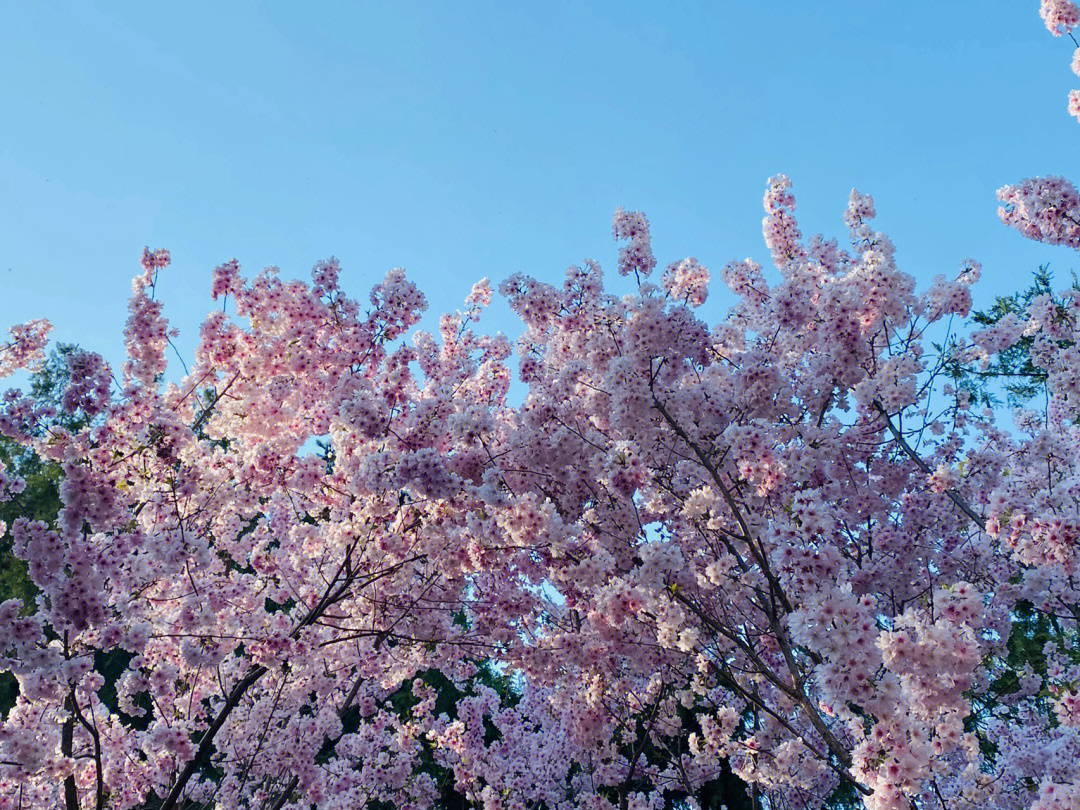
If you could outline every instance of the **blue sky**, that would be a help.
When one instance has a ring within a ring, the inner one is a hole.
[[[235,255],[249,274],[273,263],[287,276],[305,276],[316,259],[339,257],[347,291],[361,297],[388,268],[401,265],[423,287],[435,312],[457,308],[475,280],[521,271],[559,282],[567,265],[593,257],[613,271],[617,245],[610,240],[610,216],[618,205],[647,212],[661,264],[692,255],[717,272],[731,258],[768,259],[761,237],[761,198],[768,176],[784,171],[794,181],[803,230],[844,237],[841,215],[851,187],[875,195],[881,227],[895,239],[901,267],[925,283],[971,256],[985,263],[976,303],[1019,287],[1043,261],[1064,277],[1078,264],[1072,252],[1031,243],[997,222],[995,189],[1028,176],[1056,173],[1078,179],[1080,127],[1066,112],[1071,46],[1044,31],[1035,0],[971,2],[457,3],[31,4],[0,0],[5,23],[0,31],[0,327],[37,316],[53,320],[56,339],[80,343],[120,362],[126,299],[143,245],[170,248],[175,261],[159,288],[189,359],[209,298],[210,270]],[[495,306],[488,326],[517,331],[503,307]],[[705,318],[719,321],[727,299],[716,291]]]

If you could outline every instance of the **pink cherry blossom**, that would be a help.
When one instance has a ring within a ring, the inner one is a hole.
[[[47,342],[47,335],[52,329],[52,325],[44,319],[36,319],[23,324],[12,326],[9,330],[10,338],[7,343],[0,345],[0,379],[11,375],[16,371],[24,368],[35,369],[44,358],[43,349]]]
[[[1040,14],[1048,30],[1055,36],[1059,36],[1070,33],[1080,22],[1080,9],[1070,0],[1042,0],[1040,8]]]

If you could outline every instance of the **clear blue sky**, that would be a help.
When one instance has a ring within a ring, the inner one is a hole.
[[[1080,126],[1066,114],[1071,46],[1043,30],[1036,0],[884,2],[557,3],[72,3],[0,3],[0,329],[35,316],[53,319],[56,336],[120,360],[126,299],[143,244],[171,249],[175,262],[159,287],[188,358],[207,309],[211,267],[235,255],[249,273],[275,263],[286,276],[304,276],[317,259],[338,256],[347,290],[361,297],[390,266],[402,266],[423,286],[435,311],[456,308],[475,280],[523,271],[556,282],[567,265],[592,256],[612,270],[617,249],[609,234],[615,206],[645,210],[652,223],[654,248],[661,263],[692,255],[716,271],[733,258],[768,259],[761,237],[761,198],[767,176],[783,171],[793,178],[804,232],[844,236],[841,214],[852,186],[876,196],[880,227],[893,235],[902,267],[924,282],[973,255],[986,266],[977,302],[1024,284],[1031,269],[1046,260],[1063,276],[1079,264],[1071,252],[1030,243],[997,222],[995,189],[1027,176],[1059,172],[1080,182]],[[497,307],[489,324],[513,331],[513,322]],[[706,315],[718,321],[723,298]]]

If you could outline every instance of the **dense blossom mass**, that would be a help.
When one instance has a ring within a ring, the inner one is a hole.
[[[778,175],[767,184],[763,234],[776,271],[745,259],[721,268],[731,310],[705,309],[712,273],[692,257],[658,268],[644,214],[618,210],[613,225],[629,295],[610,294],[598,263],[570,267],[560,285],[514,274],[498,287],[524,326],[517,343],[477,327],[493,291],[485,279],[434,334],[415,330],[427,301],[402,270],[391,270],[363,301],[345,295],[334,259],[315,265],[310,283],[283,280],[272,267],[249,279],[234,260],[213,271],[211,295],[225,304],[204,320],[194,362],[178,382],[167,382],[170,330],[157,289],[170,255],[147,250],[133,285],[120,375],[89,350],[66,355],[69,382],[57,406],[13,388],[0,403],[0,434],[61,469],[60,510],[53,521],[17,517],[6,530],[39,595],[0,603],[0,668],[15,674],[19,691],[0,726],[0,808],[434,808],[448,789],[471,807],[591,810],[695,807],[725,773],[764,807],[797,809],[864,805],[873,810],[1080,809],[1080,293],[1046,294],[961,338],[939,339],[948,320],[968,317],[980,265],[972,260],[922,290],[896,266],[893,242],[875,226],[874,200],[853,190],[844,217],[848,244],[800,232],[791,181]],[[1003,220],[1033,239],[1080,248],[1080,199],[1067,180],[1045,177],[1001,190]],[[998,358],[1023,348],[1046,401],[1007,420],[978,405],[962,373],[991,374]],[[31,320],[0,348],[0,376],[41,363],[49,324]],[[1079,24],[1069,0],[1043,0],[1042,17],[1056,35]],[[0,502],[17,502],[27,482],[0,463]],[[507,398],[514,373],[524,385],[520,403]]]

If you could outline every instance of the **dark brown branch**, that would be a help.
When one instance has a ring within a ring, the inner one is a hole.
[[[929,466],[910,445],[899,430],[893,423],[887,411],[879,401],[874,401],[873,406],[882,417],[889,431],[905,454],[924,472],[929,476],[933,472]],[[985,522],[955,489],[949,488],[945,493],[949,498],[980,530],[985,531]]]
[[[628,791],[632,783],[634,771],[648,741],[657,717],[660,705],[666,695],[667,688],[664,683],[651,707],[642,738],[631,758],[627,774],[619,789],[620,799],[619,810],[628,810]]]
[[[95,725],[91,724],[82,713],[78,705],[74,687],[72,687],[69,697],[71,709],[74,715],[91,736],[93,744],[96,778],[96,810],[104,810],[104,795],[103,772],[102,753],[99,733]]]
[[[840,763],[849,768],[852,762],[850,753],[823,721],[812,701],[805,691],[805,681],[798,675],[798,671],[789,649],[784,656],[792,677],[792,684],[785,683],[761,658],[746,641],[720,625],[705,613],[700,606],[673,587],[671,593],[673,598],[688,608],[711,630],[731,640],[747,657],[764,677],[785,695],[803,707],[809,721],[830,750]],[[770,622],[782,649],[787,643],[781,628]]]
[[[284,789],[276,798],[268,810],[279,810],[284,805],[295,790],[299,783],[299,776],[294,775],[287,786]],[[352,704],[364,680],[363,676],[359,676],[354,683],[343,704],[339,711],[339,717],[343,717]],[[345,732],[341,733],[334,742],[335,746]]]
[[[213,413],[217,404],[225,395],[242,372],[238,370],[221,392],[216,394],[213,402],[206,406],[197,417],[191,428],[192,432],[197,434]]]
[[[68,715],[61,729],[61,754],[71,760],[73,752],[75,718],[73,709],[74,699],[70,696],[66,699]],[[74,773],[65,778],[64,785],[66,810],[79,810],[79,798]],[[68,631],[64,630],[63,649],[65,659],[70,659],[70,653]]]
[[[258,664],[231,691],[224,705],[209,728],[203,733],[199,747],[177,779],[168,795],[160,807],[160,810],[173,810],[176,806],[179,798],[191,777],[210,755],[214,737],[248,689],[269,670]]]
[[[66,758],[71,758],[73,752],[74,714],[70,712],[61,729],[61,752]],[[78,790],[76,785],[74,773],[65,778],[64,785],[66,810],[79,810]],[[70,697],[69,700],[69,711],[70,709]]]
[[[769,583],[770,594],[774,600],[772,610],[766,610],[767,618],[781,648],[792,677],[792,685],[785,684],[760,659],[749,646],[730,633],[722,633],[741,647],[761,670],[763,675],[786,694],[804,707],[810,722],[832,752],[845,767],[850,767],[851,755],[824,723],[805,690],[805,682],[775,610],[777,600],[788,613],[793,610],[778,580],[768,566],[765,548],[756,548],[752,533],[734,497],[724,483],[716,467],[708,456],[675,420],[662,403],[654,397],[653,406],[676,434],[690,447],[718,487],[744,535],[744,540]],[[691,609],[715,632],[724,632],[698,606],[675,590],[674,597]]]
[[[159,810],[174,810],[181,794],[194,773],[204,764],[213,748],[213,739],[248,689],[269,670],[265,667],[257,664],[231,691],[225,703],[212,723],[203,734],[198,748],[194,756],[186,765]],[[317,621],[326,610],[344,598],[349,589],[355,584],[356,574],[352,568],[352,553],[355,543],[347,551],[334,576],[320,600],[297,625],[289,635],[295,639],[303,629]],[[423,559],[426,555],[416,555],[368,577],[360,586],[364,587],[384,577],[412,562]]]

